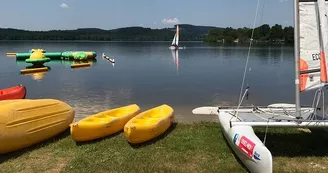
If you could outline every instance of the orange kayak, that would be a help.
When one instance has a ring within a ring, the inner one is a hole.
[[[24,86],[20,85],[19,86],[15,86],[13,87],[0,90],[0,100],[5,100],[20,99],[24,99],[26,95],[26,88]]]

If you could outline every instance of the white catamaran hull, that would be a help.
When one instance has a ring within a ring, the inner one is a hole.
[[[221,112],[223,113],[219,113],[219,121],[223,129],[223,133],[229,144],[235,153],[242,162],[248,169],[251,173],[272,173],[272,157],[270,151],[266,148],[262,142],[255,134],[251,126],[236,126],[230,127],[230,121],[233,117],[229,114],[225,112]]]
[[[174,46],[170,46],[169,49],[174,50],[176,50],[178,48]]]
[[[251,173],[271,173],[273,169],[272,158],[270,151],[266,148],[262,142],[255,134],[252,127],[256,126],[261,127],[315,127],[322,128],[328,126],[328,121],[315,121],[311,118],[314,108],[310,107],[302,107],[300,111],[301,118],[299,119],[295,117],[296,113],[294,104],[276,103],[277,104],[272,104],[266,107],[240,107],[238,110],[237,107],[215,107],[207,106],[196,108],[192,111],[194,114],[213,115],[217,115],[223,130],[223,133],[229,144],[237,156]],[[237,109],[239,113],[236,113]]]
[[[180,47],[170,46],[169,49],[174,50],[181,49],[185,49],[185,47]]]

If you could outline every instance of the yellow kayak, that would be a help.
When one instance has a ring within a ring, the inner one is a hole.
[[[63,102],[58,100],[48,99],[38,99],[34,100],[24,99],[16,100],[0,101],[0,154],[6,153],[21,149],[40,142],[52,137],[63,131],[68,128],[74,117],[74,110],[67,104]]]
[[[140,112],[140,108],[135,104],[127,106],[109,110],[93,115],[92,115],[77,122],[72,124],[70,129],[72,137],[75,141],[87,141],[107,136],[115,133],[121,131],[126,123]]]
[[[174,115],[174,110],[169,106],[164,104],[164,105],[159,106],[141,113],[135,117],[130,120],[124,127],[124,133],[127,139],[130,143],[140,143],[145,142],[154,138],[160,135],[166,131],[169,128],[173,121]]]

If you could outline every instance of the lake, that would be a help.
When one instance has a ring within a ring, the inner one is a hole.
[[[74,107],[77,119],[109,109],[130,104],[136,103],[144,110],[163,104],[168,104],[175,110],[176,120],[187,122],[201,120],[213,120],[217,117],[193,115],[191,110],[200,106],[223,105],[237,105],[248,50],[248,46],[229,46],[219,45],[215,46],[200,42],[181,42],[180,46],[186,46],[186,49],[173,52],[168,48],[171,42],[35,42],[23,41],[25,42],[0,42],[1,61],[0,66],[0,88],[5,88],[23,83],[27,88],[27,98],[52,98],[62,100]],[[245,84],[250,87],[250,96],[243,104],[266,105],[278,102],[294,103],[294,66],[293,47],[280,46],[254,46],[251,51]],[[29,65],[22,61],[16,62],[15,58],[5,56],[6,52],[27,52],[32,48],[42,48],[50,52],[60,52],[73,50],[94,51],[98,54],[97,59],[90,68],[84,68],[72,70],[68,61],[52,61],[44,64],[52,69],[44,74],[26,75],[21,75],[19,71]],[[313,92],[301,94],[301,104],[312,104]],[[100,57],[103,52],[110,57],[115,58],[115,66]]]

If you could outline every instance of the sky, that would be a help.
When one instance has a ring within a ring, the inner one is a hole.
[[[43,30],[66,29],[89,28],[114,29],[123,27],[138,26],[153,28],[162,28],[171,27],[175,24],[186,24],[221,27],[231,27],[235,28],[244,27],[251,27],[253,24],[258,0],[1,0],[0,11],[0,28],[12,28],[39,31]],[[257,26],[263,24],[280,24],[284,26],[293,26],[293,0],[260,0],[257,22]]]

